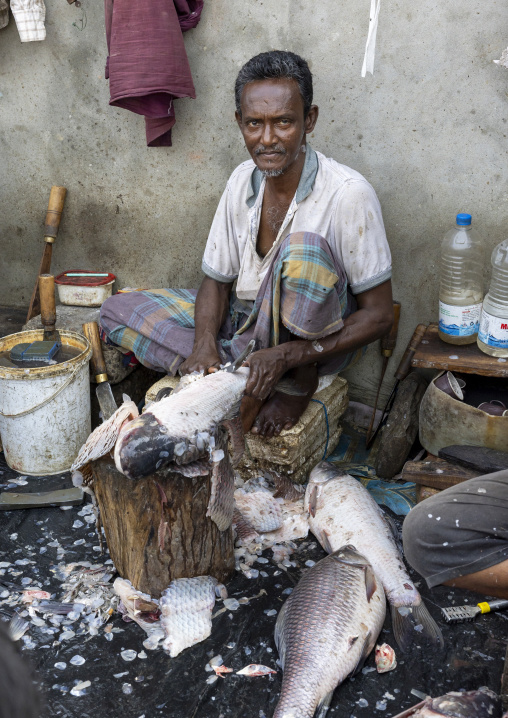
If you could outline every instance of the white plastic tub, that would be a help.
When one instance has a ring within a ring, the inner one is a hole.
[[[41,476],[67,471],[91,431],[90,386],[88,365],[91,355],[91,346],[84,337],[74,332],[60,331],[62,343],[82,350],[79,355],[63,363],[36,368],[15,368],[0,367],[0,433],[6,461],[10,468],[23,474]],[[43,330],[32,330],[11,335],[0,339],[0,352],[9,350],[17,344],[43,339]]]
[[[87,270],[70,270],[59,275],[55,279],[55,283],[58,288],[59,299],[62,304],[76,306],[100,307],[107,298],[111,296],[113,287],[116,277],[110,273],[103,273],[107,276],[96,277],[94,272],[87,272]],[[73,273],[89,274],[89,276],[77,277],[67,276]]]

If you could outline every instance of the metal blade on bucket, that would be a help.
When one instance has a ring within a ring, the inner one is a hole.
[[[109,382],[102,382],[96,386],[96,393],[104,420],[106,420],[111,417],[118,407],[112,393],[111,387]]]
[[[92,349],[92,367],[97,383],[96,393],[104,421],[110,418],[117,408],[108,379],[105,362],[103,356],[98,326],[96,322],[89,322],[82,325],[84,333],[91,345]]]

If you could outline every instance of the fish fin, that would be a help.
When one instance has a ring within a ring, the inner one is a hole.
[[[358,634],[357,636],[353,636],[349,637],[348,642],[348,651],[349,651],[359,638]]]
[[[201,460],[198,460],[182,465],[172,464],[171,470],[177,472],[186,477],[204,476],[209,474],[211,470],[208,461]]]
[[[173,387],[162,387],[158,392],[156,396],[154,402],[158,402],[173,393]]]
[[[399,646],[403,652],[407,651],[417,636],[423,636],[440,648],[443,648],[444,644],[442,633],[440,629],[430,614],[423,601],[417,606],[405,606],[401,607],[391,606],[392,626],[395,638]],[[422,627],[420,632],[415,632],[415,627],[421,625]]]
[[[318,706],[316,714],[316,718],[325,718],[330,706],[333,695],[333,690],[323,697]]]
[[[329,554],[333,553],[333,549],[331,545],[330,538],[330,533],[323,529],[322,534],[322,538],[321,543],[324,550]]]
[[[316,484],[311,490],[309,498],[308,506],[309,514],[314,519],[316,510],[317,502],[317,496],[318,488]]]
[[[353,676],[359,673],[362,669],[364,664],[372,649],[371,640],[371,631],[368,631],[365,637],[361,655],[360,656],[357,664],[354,669],[350,675]]]
[[[274,388],[274,391],[288,395],[295,396],[307,396],[308,391],[301,388],[294,380],[289,378],[286,378],[279,381]]]
[[[228,529],[232,523],[235,506],[234,500],[235,482],[234,472],[228,457],[226,455],[222,461],[214,462],[212,466],[211,483],[211,491],[206,516],[211,518],[218,527],[220,531],[224,531]]]
[[[228,432],[232,447],[232,462],[233,468],[236,468],[242,459],[245,449],[245,441],[242,422],[240,415],[238,414],[237,416],[231,419],[226,419],[222,422]]]
[[[228,412],[224,417],[223,422],[233,420],[240,416],[240,408],[243,397],[243,394],[238,401],[232,406]]]
[[[365,574],[366,594],[367,600],[369,603],[377,588],[376,578],[371,566],[367,565],[365,568]]]
[[[279,655],[281,667],[284,670],[286,647],[285,634],[284,630],[285,626],[285,618],[287,606],[287,601],[286,601],[279,612],[274,631],[274,639]]]
[[[403,554],[403,549],[401,537],[397,526],[393,518],[386,513],[379,507],[382,517],[388,526],[392,535],[392,537],[399,551],[399,552]]]

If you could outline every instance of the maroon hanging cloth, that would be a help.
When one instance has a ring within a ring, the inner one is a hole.
[[[181,97],[195,98],[195,90],[181,32],[195,27],[199,22],[204,0],[105,0],[106,31],[109,56],[106,63],[106,77],[110,82],[110,105],[121,107],[145,116],[147,146],[172,146],[171,130],[175,122],[174,99]]]

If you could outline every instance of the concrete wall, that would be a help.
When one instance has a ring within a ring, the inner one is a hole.
[[[240,65],[252,55],[273,48],[291,49],[308,58],[315,78],[315,100],[322,110],[312,143],[316,148],[363,173],[378,191],[394,259],[394,294],[403,304],[399,354],[417,322],[436,320],[436,260],[442,234],[452,225],[456,211],[471,211],[489,250],[508,235],[508,194],[506,180],[508,70],[492,64],[508,43],[508,5],[502,0],[412,3],[382,0],[374,77],[360,78],[370,1],[238,0],[206,0],[200,26],[184,36],[198,97],[178,102],[173,148],[147,149],[142,117],[108,106],[108,86],[103,76],[106,48],[102,0],[82,0],[88,23],[81,32],[73,24],[83,13],[63,0],[47,0],[47,40],[21,45],[13,19],[0,34],[0,161],[1,165],[0,230],[2,249],[0,304],[27,304],[42,250],[42,224],[51,184],[64,184],[69,191],[59,238],[54,251],[54,271],[86,266],[115,271],[120,286],[196,286],[200,280],[200,258],[216,205],[231,170],[247,157],[233,115],[233,82]],[[369,399],[376,384],[380,360],[375,346],[350,375],[354,394]]]

